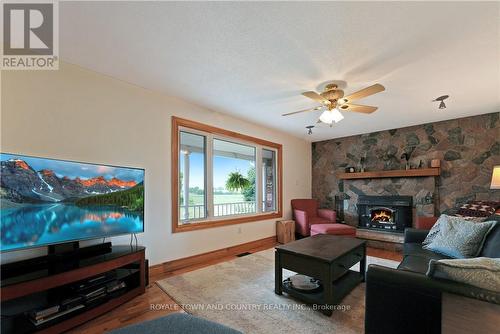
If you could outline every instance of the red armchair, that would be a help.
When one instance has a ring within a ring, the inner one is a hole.
[[[320,224],[332,224],[336,223],[336,212],[332,210],[326,209],[318,209],[318,202],[313,199],[295,199],[291,201],[293,212],[294,219],[296,223],[296,232],[303,236],[309,236],[311,232],[311,225]]]

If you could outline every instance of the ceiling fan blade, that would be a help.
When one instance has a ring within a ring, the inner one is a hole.
[[[347,111],[358,112],[368,114],[372,113],[378,109],[378,107],[368,106],[362,105],[350,104],[346,103],[348,104],[344,104],[337,108],[342,111]]]
[[[297,111],[288,113],[282,114],[282,116],[287,116],[299,113],[306,112],[316,111],[321,109],[324,107],[322,106],[318,106],[318,107],[307,109]]]
[[[341,99],[339,99],[340,102],[345,103],[360,99],[377,93],[381,92],[385,90],[385,87],[379,84],[375,84],[373,85],[363,89],[344,97]]]
[[[323,104],[330,104],[331,102],[326,99],[319,94],[313,91],[309,91],[302,93],[302,95],[319,102]]]

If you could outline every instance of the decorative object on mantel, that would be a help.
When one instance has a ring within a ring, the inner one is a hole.
[[[345,168],[345,172],[348,173],[355,173],[355,168],[351,166],[349,166]]]
[[[490,187],[490,189],[494,189],[496,190],[500,189],[500,165],[497,165],[496,167],[495,165],[492,173],[492,177]]]
[[[365,172],[366,155],[366,153],[365,151],[365,155],[360,158],[360,172]]]
[[[431,168],[440,168],[440,160],[438,159],[432,159],[431,162]]]
[[[337,173],[336,177],[343,180],[348,179],[359,179],[382,178],[410,177],[415,177],[440,176],[440,168],[420,168],[422,169],[398,170],[371,171],[362,173]]]
[[[407,154],[406,152],[401,155],[400,159],[404,159],[405,161],[405,169],[408,170],[410,169],[410,165],[409,160],[410,157],[408,153]]]

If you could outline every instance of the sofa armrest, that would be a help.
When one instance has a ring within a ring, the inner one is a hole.
[[[439,290],[432,287],[429,283],[430,279],[421,274],[374,265],[370,265],[367,270],[366,281],[365,334],[380,334],[420,333],[437,334],[441,332],[441,294]],[[387,315],[393,315],[389,320]]]
[[[317,212],[318,216],[322,218],[328,219],[329,221],[336,222],[336,213],[334,210],[326,209],[318,209]]]
[[[370,283],[375,284],[381,284],[392,288],[401,289],[417,292],[431,296],[437,296],[441,297],[442,292],[450,293],[464,297],[476,299],[500,305],[500,293],[492,291],[466,284],[445,279],[430,277],[426,275],[409,271],[390,268],[373,264],[368,267],[366,276],[367,288]]]
[[[295,223],[296,223],[296,232],[303,236],[308,236],[310,233],[310,229],[308,219],[308,215],[306,211],[298,210],[299,209],[294,209],[293,211]]]
[[[422,243],[425,239],[429,231],[430,230],[425,230],[410,228],[406,228],[404,232],[404,243]]]
[[[435,291],[436,287],[430,284],[431,279],[425,275],[409,271],[391,268],[379,265],[372,264],[368,266],[366,281],[372,283],[374,281],[378,284],[384,284],[391,287],[408,289],[411,290],[421,289],[427,292]]]
[[[308,215],[306,211],[298,210],[299,209],[295,209],[293,210],[294,214],[295,221],[301,223],[306,223],[308,219]]]
[[[441,319],[442,297],[443,293],[450,293],[465,299],[470,298],[477,299],[495,304],[500,304],[500,293],[486,290],[469,285],[448,280],[431,278],[423,274],[390,268],[371,264],[368,268],[366,275],[366,300],[365,323],[365,334],[380,333],[388,334],[411,333],[441,333]],[[387,321],[387,314],[395,314],[391,321]],[[412,324],[411,331],[408,330],[408,324]]]

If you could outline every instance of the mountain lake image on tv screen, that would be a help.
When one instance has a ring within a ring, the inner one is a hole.
[[[98,238],[122,234],[143,232],[144,226],[144,170],[140,169],[91,164],[7,154],[1,153],[0,158],[1,167],[0,202],[1,236],[1,250],[5,251],[75,240]]]

